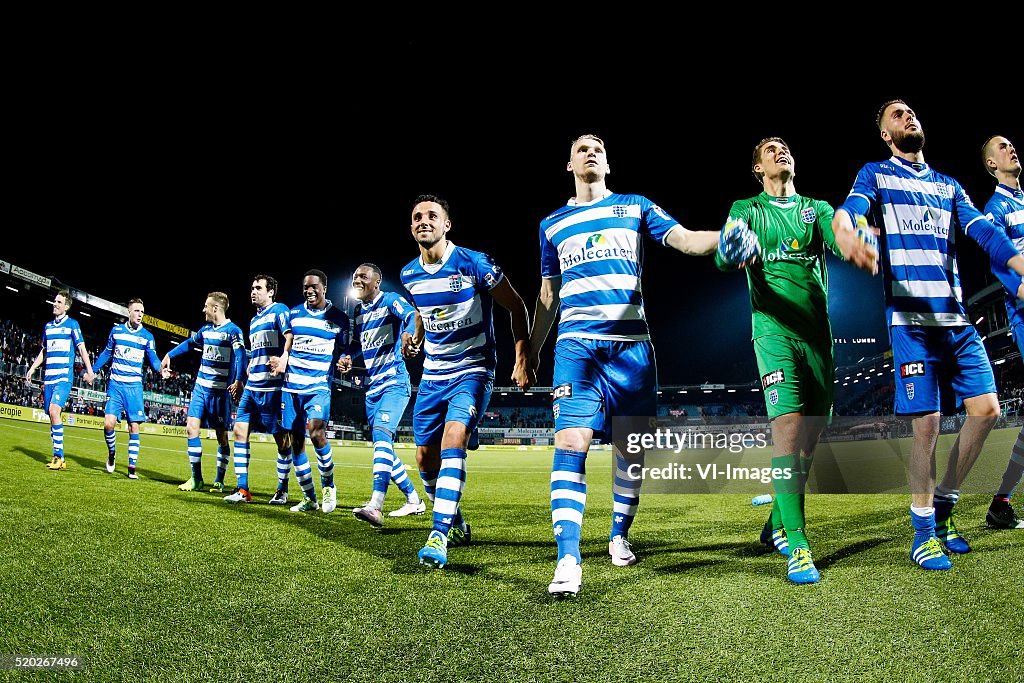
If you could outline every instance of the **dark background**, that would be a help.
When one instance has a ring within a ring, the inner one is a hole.
[[[538,222],[574,194],[573,176],[565,170],[571,140],[587,131],[605,138],[611,167],[609,189],[647,195],[689,229],[718,230],[733,201],[761,191],[750,172],[751,150],[760,138],[778,134],[790,144],[797,166],[796,191],[839,205],[862,164],[888,157],[874,122],[880,103],[901,96],[917,111],[927,135],[926,161],[962,182],[980,209],[995,185],[980,163],[980,145],[992,133],[1020,140],[1020,105],[995,65],[966,63],[963,49],[954,70],[943,60],[922,63],[897,44],[871,47],[873,67],[860,52],[844,64],[817,50],[794,52],[777,62],[743,54],[738,62],[701,49],[593,55],[569,36],[538,49],[498,50],[485,39],[460,42],[396,38],[368,47],[343,42],[308,52],[252,52],[206,47],[202,52],[132,53],[99,47],[23,75],[13,109],[18,121],[8,194],[11,211],[0,247],[0,258],[119,303],[141,295],[150,314],[196,330],[206,292],[221,289],[232,298],[230,316],[245,329],[252,312],[247,293],[253,274],[265,271],[282,281],[281,302],[298,304],[303,272],[316,267],[329,274],[329,297],[341,304],[354,266],[371,260],[385,271],[385,288],[397,289],[399,269],[419,254],[409,230],[412,201],[420,193],[437,193],[451,202],[452,242],[493,255],[532,310],[539,283]],[[663,384],[756,380],[745,276],[717,273],[710,258],[687,257],[648,241],[644,264],[644,294]],[[840,363],[887,349],[881,282],[832,259],[830,266],[830,304],[835,338],[874,337],[875,344],[837,344]],[[971,243],[959,247],[966,298],[986,281],[987,258]],[[498,308],[499,384],[507,383],[512,356],[507,318]],[[552,333],[543,356],[541,384],[550,383]]]

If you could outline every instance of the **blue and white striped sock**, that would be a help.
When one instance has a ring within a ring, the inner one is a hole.
[[[51,425],[51,437],[53,448],[53,455],[63,460],[64,458],[64,449],[63,445],[64,435],[64,427],[63,422],[59,424]]]
[[[197,482],[202,482],[203,480],[201,465],[202,449],[201,439],[197,437],[187,439],[187,451],[188,457],[192,471],[192,478]]]
[[[289,482],[289,475],[292,463],[292,457],[290,448],[278,451],[277,460],[278,489],[284,492],[288,492]]]
[[[333,479],[334,468],[332,456],[332,449],[329,442],[322,448],[314,448],[317,456],[321,482],[321,487],[334,487],[334,477]]]
[[[315,501],[317,500],[316,492],[313,480],[312,470],[304,450],[298,452],[293,454],[293,462],[295,469],[295,474],[299,484],[306,496]]]
[[[248,467],[250,455],[250,443],[234,441],[234,469],[237,480],[237,486],[248,491],[249,487],[248,480]]]
[[[390,432],[376,427],[373,431],[373,494],[371,498],[371,506],[381,509],[388,486],[392,475],[394,455]]]
[[[631,478],[627,472],[628,466],[639,461],[633,459],[629,463],[620,455],[616,453],[615,458],[616,463],[613,484],[613,501],[612,524],[609,538],[611,539],[617,536],[627,537],[638,507],[642,480]],[[643,460],[639,460],[642,466]]]
[[[585,470],[586,454],[566,449],[555,448],[550,484],[552,525],[557,548],[558,559],[570,555],[576,558],[577,563],[581,563],[580,546],[581,529],[585,508],[587,487]]]
[[[223,484],[227,470],[228,464],[230,461],[229,447],[218,445],[217,456],[217,466],[215,482]]]
[[[136,468],[140,450],[140,434],[136,433],[129,433],[128,454],[128,464],[129,468]]]
[[[465,485],[465,472],[466,450],[457,448],[449,448],[441,450],[441,467],[436,482],[436,486],[433,513],[433,530],[437,531],[446,537],[453,524],[457,522],[456,518]]]
[[[439,474],[439,470],[420,470],[419,472],[423,485],[426,498],[432,503],[435,501],[436,483]]]
[[[405,463],[395,453],[391,475],[391,479],[406,497],[408,502],[413,503],[419,503],[420,501],[411,478],[407,475]]]
[[[114,430],[106,431],[108,430],[104,429],[104,437],[106,444],[108,448],[108,454],[113,456],[116,452],[116,434]]]

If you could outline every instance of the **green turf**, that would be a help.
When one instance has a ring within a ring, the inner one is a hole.
[[[808,499],[809,534],[823,581],[810,587],[787,584],[783,558],[763,551],[755,540],[768,509],[750,506],[750,495],[646,495],[631,537],[642,561],[632,568],[614,568],[606,556],[610,503],[610,454],[594,453],[589,462],[589,496],[583,543],[584,588],[576,601],[552,602],[545,593],[555,565],[548,501],[550,453],[471,453],[464,509],[475,533],[473,546],[453,549],[447,569],[430,573],[417,567],[416,555],[429,529],[429,515],[392,520],[379,532],[353,518],[349,510],[369,497],[371,477],[367,449],[335,449],[340,508],[333,514],[294,514],[265,504],[274,482],[274,450],[269,444],[255,445],[251,474],[257,504],[230,507],[217,494],[177,492],[188,471],[183,440],[143,436],[139,482],[125,478],[127,435],[118,433],[118,473],[106,474],[101,432],[67,428],[68,471],[49,472],[50,442],[47,426],[0,419],[0,541],[4,549],[0,578],[0,653],[74,653],[87,658],[88,672],[61,675],[79,680],[499,681],[854,680],[1020,680],[1021,569],[1024,565],[1024,532],[985,530],[986,495],[969,495],[958,506],[959,527],[976,548],[947,572],[926,572],[910,565],[906,495],[817,495]],[[1015,431],[994,432],[982,457],[1005,463]],[[212,442],[204,441],[206,480],[212,480]],[[14,680],[53,678],[53,674],[20,674]],[[402,503],[392,487],[386,510]]]

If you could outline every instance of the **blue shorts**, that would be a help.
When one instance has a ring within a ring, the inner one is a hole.
[[[61,382],[56,384],[48,384],[44,385],[44,409],[48,411],[51,405],[56,405],[63,411],[70,393],[71,385],[69,382]]]
[[[489,404],[494,379],[486,372],[475,372],[458,376],[448,380],[424,380],[420,382],[414,407],[413,424],[414,438],[417,446],[437,445],[441,443],[446,422],[459,422],[467,426],[471,432],[475,430],[480,419]]]
[[[981,340],[973,326],[944,327],[892,326],[890,332],[895,370],[895,413],[899,416],[931,413],[943,410],[941,387],[952,388],[956,401],[955,409],[960,409],[964,399],[997,392],[990,362]]]
[[[269,391],[253,391],[245,388],[236,412],[235,423],[249,423],[251,431],[275,434],[281,431],[282,393],[280,389]]]
[[[146,421],[146,414],[144,408],[143,388],[141,384],[127,384],[111,381],[108,386],[107,393],[107,400],[105,406],[105,415],[113,415],[119,422],[123,411],[128,422],[135,423],[141,423]]]
[[[629,342],[572,338],[564,338],[557,341],[554,352],[553,391],[553,410],[556,431],[577,427],[588,428],[608,440],[611,435],[611,417],[630,416],[657,416],[657,373],[653,345],[648,341]]]
[[[282,425],[285,430],[292,431],[294,427],[300,426],[304,427],[308,421],[317,420],[328,422],[330,418],[330,410],[331,396],[329,390],[321,390],[311,394],[301,394],[286,392],[282,392]]]
[[[197,384],[194,387],[188,411],[188,417],[200,419],[201,427],[222,430],[227,430],[231,428],[232,401],[227,389],[211,389]]]
[[[371,432],[374,427],[385,429],[395,434],[410,399],[411,389],[409,385],[404,383],[396,383],[373,395],[367,395],[365,401],[366,415]]]

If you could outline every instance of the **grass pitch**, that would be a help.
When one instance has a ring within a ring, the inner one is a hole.
[[[188,471],[183,440],[143,435],[138,482],[126,479],[127,435],[118,433],[118,471],[107,475],[101,431],[66,428],[67,472],[50,472],[49,426],[0,419],[0,539],[5,553],[0,570],[0,654],[78,654],[87,660],[87,671],[56,675],[79,680],[433,681],[864,680],[874,681],[1021,680],[1020,637],[1024,532],[986,530],[982,524],[989,497],[967,495],[958,506],[958,525],[975,547],[948,572],[924,572],[909,563],[908,497],[900,495],[810,495],[808,502],[809,537],[823,581],[810,587],[787,583],[784,559],[761,548],[756,538],[768,508],[750,506],[750,495],[647,495],[630,537],[642,561],[631,568],[613,568],[607,556],[611,478],[611,454],[595,452],[588,463],[588,509],[583,531],[584,587],[576,601],[552,602],[545,591],[556,560],[549,513],[550,453],[471,452],[464,508],[473,527],[474,545],[451,550],[448,568],[430,573],[418,567],[416,557],[430,527],[429,515],[392,520],[379,532],[353,518],[349,510],[369,497],[371,485],[369,449],[334,449],[340,508],[333,514],[297,514],[265,504],[276,483],[272,445],[255,443],[250,473],[257,503],[231,507],[218,494],[177,492]],[[1004,465],[1017,430],[994,431],[981,458]],[[213,442],[203,441],[206,480],[213,480]],[[0,673],[12,680],[53,679],[55,673]],[[386,511],[403,502],[392,486]],[[399,455],[414,465],[412,450],[399,450]]]

